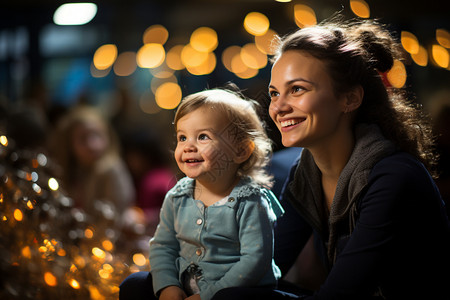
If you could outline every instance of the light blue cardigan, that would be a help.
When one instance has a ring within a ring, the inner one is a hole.
[[[275,286],[281,275],[280,271],[273,261],[273,224],[283,211],[278,201],[271,191],[257,185],[248,177],[243,178],[233,190],[224,205],[205,207],[201,201],[193,199],[193,191],[195,187],[195,180],[185,177],[178,182],[167,194],[160,213],[160,222],[154,236],[150,242],[150,262],[153,281],[153,288],[157,296],[163,288],[173,285],[183,288],[181,278],[184,271],[192,264],[198,265],[202,273],[198,285],[200,289],[200,296],[202,300],[209,300],[218,291],[226,287],[245,286]]]

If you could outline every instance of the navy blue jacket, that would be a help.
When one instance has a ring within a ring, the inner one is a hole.
[[[369,299],[378,292],[387,299],[450,299],[450,234],[449,223],[439,191],[429,173],[419,161],[405,153],[395,153],[377,162],[369,175],[369,180],[357,203],[358,211],[355,229],[350,233],[343,229],[338,240],[336,260],[332,266],[328,260],[326,249],[327,233],[318,233],[302,216],[295,208],[295,201],[301,201],[285,187],[281,202],[285,210],[285,215],[278,222],[275,232],[275,262],[280,267],[282,274],[286,274],[310,236],[314,233],[316,251],[321,257],[325,267],[329,267],[328,277],[319,290],[306,299]],[[294,167],[286,183],[293,180]]]

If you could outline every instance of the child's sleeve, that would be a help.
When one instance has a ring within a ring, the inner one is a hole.
[[[176,261],[179,256],[179,245],[174,227],[175,215],[175,211],[173,205],[173,199],[169,194],[164,200],[160,214],[160,222],[154,236],[150,242],[150,252],[149,256],[153,285],[153,289],[156,296],[165,287],[174,285],[181,287],[178,277],[178,270],[176,266]]]
[[[211,299],[216,292],[227,287],[248,286],[254,286],[260,284],[265,277],[269,274],[273,274],[266,284],[271,284],[275,285],[278,274],[271,270],[274,268],[273,257],[273,240],[274,242],[273,229],[274,214],[269,204],[268,199],[263,195],[256,195],[250,199],[245,199],[238,210],[238,214],[237,218],[239,225],[239,235],[241,251],[241,257],[239,261],[219,280],[200,292],[200,296],[202,300],[206,300]]]

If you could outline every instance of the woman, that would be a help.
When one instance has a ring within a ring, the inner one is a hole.
[[[391,68],[395,59],[399,58],[398,44],[381,25],[368,21],[346,23],[333,21],[300,30],[282,39],[273,65],[269,90],[271,99],[269,113],[281,133],[283,145],[287,147],[304,147],[298,166],[293,169],[284,193],[285,216],[279,220],[276,230],[275,259],[283,274],[290,268],[312,233],[316,252],[320,257],[327,274],[319,289],[308,296],[299,292],[287,296],[275,291],[262,293],[266,299],[288,298],[323,299],[373,299],[377,297],[388,299],[449,299],[449,224],[440,195],[427,168],[431,171],[436,162],[432,151],[433,141],[427,122],[420,118],[419,112],[409,104],[402,93],[384,85],[383,74]],[[215,299],[243,299],[260,294],[260,290],[227,289],[217,293]]]

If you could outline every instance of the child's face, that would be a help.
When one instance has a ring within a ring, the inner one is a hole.
[[[201,181],[213,182],[218,179],[222,180],[225,177],[231,178],[235,177],[239,165],[236,161],[237,146],[234,126],[228,121],[226,117],[207,107],[202,107],[189,113],[178,120],[177,125],[177,145],[175,151],[175,159],[180,170],[188,177]]]

